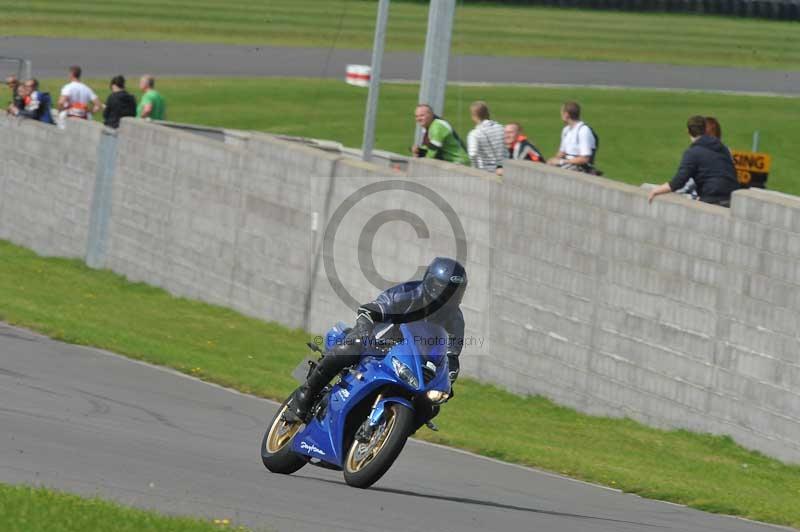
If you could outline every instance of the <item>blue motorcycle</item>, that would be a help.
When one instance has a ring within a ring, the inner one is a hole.
[[[441,326],[426,322],[415,322],[406,324],[376,326],[375,341],[363,346],[362,356],[357,366],[343,370],[338,381],[325,387],[312,408],[309,422],[289,421],[283,416],[290,398],[283,402],[264,436],[261,447],[262,462],[272,473],[293,474],[307,463],[330,469],[342,470],[347,484],[361,488],[368,488],[385,474],[399,455],[409,437],[424,424],[437,431],[430,419],[438,413],[439,406],[450,398],[451,388],[448,374],[447,333]],[[325,335],[326,352],[345,339],[347,329],[340,322]],[[308,360],[309,372],[313,369],[315,362]],[[308,344],[312,349],[319,350],[314,344]]]

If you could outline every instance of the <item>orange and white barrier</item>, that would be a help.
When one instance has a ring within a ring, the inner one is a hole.
[[[370,82],[371,72],[371,67],[366,65],[347,65],[346,72],[346,77],[345,79],[348,84],[361,87],[368,87]]]

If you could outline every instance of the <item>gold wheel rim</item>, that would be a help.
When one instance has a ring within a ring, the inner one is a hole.
[[[274,454],[280,451],[299,431],[302,425],[302,422],[288,422],[283,419],[283,414],[287,408],[285,405],[276,416],[270,429],[266,444],[266,449],[270,454]]]
[[[362,443],[358,441],[354,441],[350,448],[345,465],[349,473],[357,473],[373,461],[374,458],[379,455],[393,431],[396,423],[396,419],[393,409],[390,408],[385,411],[385,427],[374,442]]]

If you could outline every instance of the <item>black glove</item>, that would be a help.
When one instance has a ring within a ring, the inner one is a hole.
[[[347,335],[349,339],[363,343],[367,343],[367,341],[372,335],[374,324],[369,318],[360,314],[352,330]]]
[[[460,366],[459,362],[458,355],[451,353],[447,353],[448,359],[449,377],[451,388],[458,377],[460,370]]]
[[[449,396],[448,401],[454,398],[455,393],[454,384],[458,377],[460,370],[460,366],[458,357],[459,356],[453,353],[449,352],[447,353],[448,359],[448,367],[449,371],[448,375],[450,383],[450,392]]]

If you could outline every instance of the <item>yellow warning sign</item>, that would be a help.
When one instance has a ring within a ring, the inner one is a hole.
[[[739,183],[745,186],[750,186],[764,188],[766,183],[771,164],[771,159],[770,155],[765,153],[730,150],[733,157]]]

